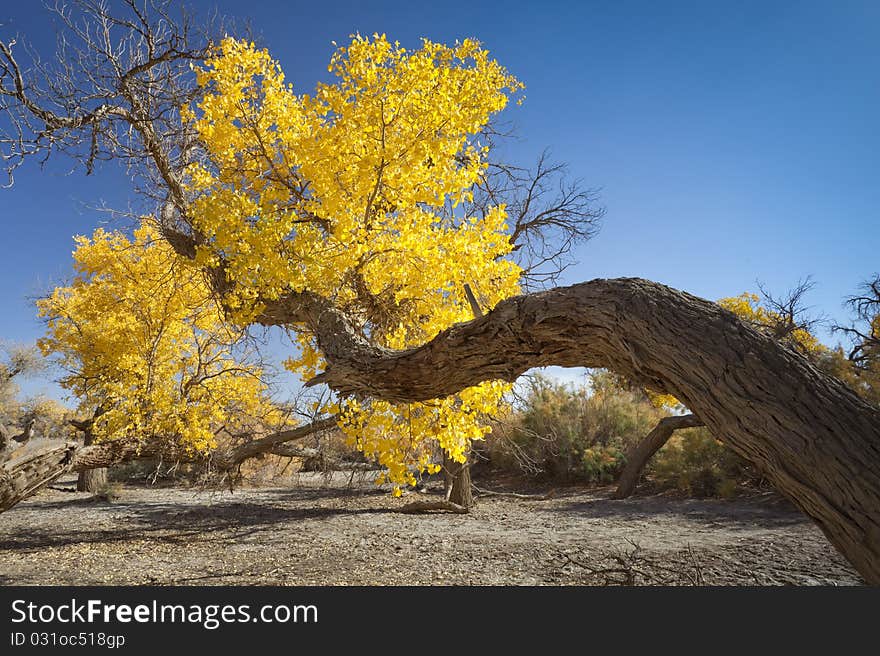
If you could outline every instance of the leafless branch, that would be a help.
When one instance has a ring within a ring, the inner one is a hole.
[[[768,291],[762,283],[757,283],[762,296],[765,307],[770,311],[773,322],[769,327],[773,337],[781,342],[792,342],[791,337],[793,333],[799,330],[810,332],[825,321],[825,317],[810,315],[811,307],[805,305],[805,297],[815,286],[815,282],[808,276],[800,280],[782,296],[777,296]]]
[[[398,509],[398,512],[406,514],[418,514],[432,512],[449,512],[457,514],[466,514],[470,511],[465,507],[447,500],[438,500],[434,501],[417,501],[406,504]]]
[[[847,358],[860,369],[864,369],[880,360],[880,274],[875,274],[860,285],[859,292],[847,298],[845,302],[856,318],[851,324],[846,326],[837,324],[833,326],[833,330],[844,334],[851,339],[851,348]]]
[[[523,284],[528,289],[541,288],[554,283],[573,262],[573,248],[597,234],[604,209],[597,205],[598,191],[584,187],[581,179],[571,179],[565,164],[552,161],[549,151],[545,150],[538,158],[533,168],[525,168],[499,162],[491,162],[485,175],[476,188],[470,213],[485,215],[494,205],[505,204],[511,221],[510,238],[518,264],[523,268]]]
[[[141,197],[154,205],[149,210],[169,205],[177,210],[160,214],[164,228],[177,237],[190,234],[181,219],[187,202],[179,176],[185,166],[203,156],[192,129],[180,118],[180,108],[191,101],[197,91],[191,64],[204,60],[212,51],[214,36],[223,34],[224,24],[214,16],[198,20],[169,0],[121,0],[111,3],[104,0],[58,0],[49,7],[59,25],[55,58],[45,61],[16,37],[0,39],[0,159],[7,175],[7,186],[14,184],[14,171],[28,159],[37,158],[43,163],[53,154],[64,154],[89,175],[103,161],[122,162]]]

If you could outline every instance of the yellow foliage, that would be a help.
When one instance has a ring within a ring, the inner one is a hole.
[[[775,325],[781,318],[778,314],[762,306],[759,298],[756,294],[746,292],[736,297],[724,298],[718,301],[719,306],[732,312],[741,319],[759,328],[769,328]],[[799,328],[792,331],[786,338],[793,345],[803,353],[809,356],[817,356],[827,349],[807,330]]]
[[[280,420],[265,394],[260,370],[236,358],[234,338],[198,270],[184,265],[150,225],[143,223],[131,239],[118,232],[96,231],[91,238],[77,237],[74,258],[76,276],[70,285],[56,288],[50,296],[37,302],[40,315],[47,319],[47,335],[38,342],[43,354],[57,354],[66,373],[60,383],[79,399],[82,411],[103,408],[94,425],[96,439],[160,437],[193,452],[203,452],[216,446],[215,433],[221,425],[231,428],[248,419]]]
[[[485,310],[519,291],[519,268],[506,257],[511,250],[504,206],[498,205],[477,216],[466,216],[461,205],[485,171],[488,148],[477,136],[522,86],[473,39],[448,46],[424,40],[418,49],[408,50],[378,34],[369,39],[359,36],[333,54],[328,69],[336,81],[318,85],[313,94],[296,93],[271,55],[250,43],[226,38],[197,74],[202,98],[182,112],[204,142],[210,161],[189,167],[186,185],[195,198],[189,218],[203,239],[196,261],[204,266],[222,263],[232,289],[225,300],[239,322],[246,323],[259,311],[261,300],[278,298],[283,292],[308,290],[328,298],[362,323],[361,330],[376,344],[397,350],[424,343],[452,324],[473,318],[463,287],[470,283]],[[471,440],[482,438],[489,430],[484,417],[498,411],[507,384],[489,381],[446,399],[406,405],[345,399],[341,403],[340,426],[360,449],[387,467],[387,480],[397,485],[414,482],[412,471],[432,469],[430,446],[437,443],[459,462],[467,456]],[[294,326],[301,353],[285,365],[308,379],[324,364],[309,326]]]
[[[645,390],[652,405],[657,408],[674,408],[678,405],[680,405],[680,401],[674,396],[670,394],[663,394],[655,392],[651,390]]]

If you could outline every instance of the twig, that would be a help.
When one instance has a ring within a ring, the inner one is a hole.
[[[445,511],[458,514],[466,514],[470,511],[465,507],[447,500],[441,501],[417,501],[409,503],[401,507],[398,512],[409,514],[414,514],[438,511]]]
[[[556,492],[555,488],[544,494],[539,495],[533,494],[525,494],[513,492],[508,492],[485,490],[473,485],[473,489],[483,496],[493,496],[506,497],[527,500],[533,500],[537,501],[555,498]]]

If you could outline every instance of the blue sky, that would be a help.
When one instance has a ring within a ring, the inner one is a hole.
[[[546,146],[589,186],[599,188],[607,212],[601,233],[576,253],[580,263],[568,272],[565,282],[624,275],[646,277],[713,299],[756,289],[756,279],[781,292],[808,274],[818,283],[808,300],[818,310],[842,322],[848,317],[840,302],[862,280],[878,270],[880,173],[880,3],[874,2],[370,2],[305,3],[252,0],[216,3],[223,14],[246,19],[284,68],[287,78],[304,92],[325,76],[333,40],[343,43],[351,32],[380,32],[413,47],[422,35],[441,42],[474,36],[527,85],[525,105],[507,110],[521,138],[510,150],[512,158],[526,164]],[[42,330],[27,299],[68,274],[72,234],[90,232],[104,217],[87,208],[100,200],[123,207],[128,201],[126,178],[110,166],[87,178],[57,162],[41,171],[35,162],[18,171],[15,188],[0,191],[0,339],[32,341]],[[52,43],[52,25],[39,3],[5,3],[0,10],[3,37],[19,31],[39,46]],[[202,11],[216,5],[212,2],[193,2]]]

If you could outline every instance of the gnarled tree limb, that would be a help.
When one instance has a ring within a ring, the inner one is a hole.
[[[85,446],[78,443],[44,439],[6,454],[5,459],[0,461],[0,512],[7,510],[63,474],[107,467],[138,459],[165,455],[182,462],[196,462],[199,458],[169,452],[162,440],[147,440],[143,442],[117,440]],[[248,458],[272,452],[288,442],[301,439],[333,427],[337,419],[331,417],[319,420],[293,429],[282,431],[245,443],[228,452],[216,454],[213,461],[215,468],[229,471]]]
[[[277,450],[280,445],[307,437],[323,431],[329,430],[336,426],[336,417],[331,417],[317,420],[308,424],[291,429],[274,433],[268,436],[247,442],[226,453],[220,454],[215,454],[213,462],[217,468],[225,470],[231,469],[249,458]]]
[[[326,383],[340,393],[360,393],[399,403],[442,397],[487,379],[514,380],[529,368],[549,365],[605,367],[649,388],[675,395],[716,434],[816,521],[827,536],[869,582],[880,583],[880,409],[866,403],[843,383],[820,372],[801,356],[759,333],[714,303],[645,279],[624,278],[589,282],[508,299],[481,318],[451,327],[420,348],[397,352],[371,346],[350,329],[341,315],[328,307],[311,315],[329,368],[309,383]],[[283,321],[285,299],[265,311],[263,317]]]

